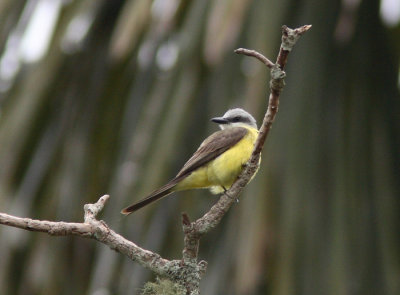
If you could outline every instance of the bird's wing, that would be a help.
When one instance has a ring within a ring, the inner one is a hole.
[[[226,129],[216,132],[204,140],[198,149],[190,159],[186,163],[177,176],[165,185],[151,193],[150,195],[145,198],[122,210],[121,213],[127,215],[159,199],[168,195],[173,192],[173,188],[183,179],[196,169],[206,164],[226,151],[237,143],[247,134],[248,130],[246,128],[238,127]]]
[[[248,131],[246,128],[239,127],[230,128],[221,130],[214,133],[204,140],[198,149],[193,155],[185,164],[175,178],[181,178],[182,176],[186,176],[195,170],[211,161],[219,156],[237,143],[246,135]]]

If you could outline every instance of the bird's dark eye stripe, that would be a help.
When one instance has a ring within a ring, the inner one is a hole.
[[[231,122],[237,122],[250,123],[250,119],[246,117],[238,116],[236,116],[230,119]]]

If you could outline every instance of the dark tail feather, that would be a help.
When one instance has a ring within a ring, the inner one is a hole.
[[[177,183],[176,179],[174,179],[168,183],[155,191],[145,198],[125,208],[121,211],[122,214],[127,215],[128,215],[141,208],[166,196],[173,192],[173,188],[177,185]]]

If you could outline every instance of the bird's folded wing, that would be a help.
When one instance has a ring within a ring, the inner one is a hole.
[[[216,158],[236,144],[246,135],[248,131],[246,128],[238,127],[234,127],[221,130],[214,133],[204,140],[198,149],[193,155],[185,164],[175,178],[180,178],[185,175],[189,174],[195,170],[211,161]]]

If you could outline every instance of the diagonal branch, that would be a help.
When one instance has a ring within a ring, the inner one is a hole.
[[[282,41],[276,63],[274,64],[267,58],[260,53],[254,50],[239,48],[234,52],[257,58],[271,70],[270,91],[268,108],[258,135],[252,155],[245,168],[228,191],[221,196],[217,203],[213,205],[205,215],[194,222],[190,222],[188,217],[184,212],[183,217],[183,228],[185,236],[184,240],[185,244],[183,252],[183,260],[192,261],[196,261],[197,257],[197,251],[201,237],[219,224],[225,214],[236,200],[243,189],[258,169],[261,150],[268,135],[278,110],[280,94],[285,84],[284,79],[286,75],[283,70],[285,67],[289,53],[293,48],[300,36],[310,29],[312,25],[306,25],[295,29],[291,29],[286,26],[282,26]]]

